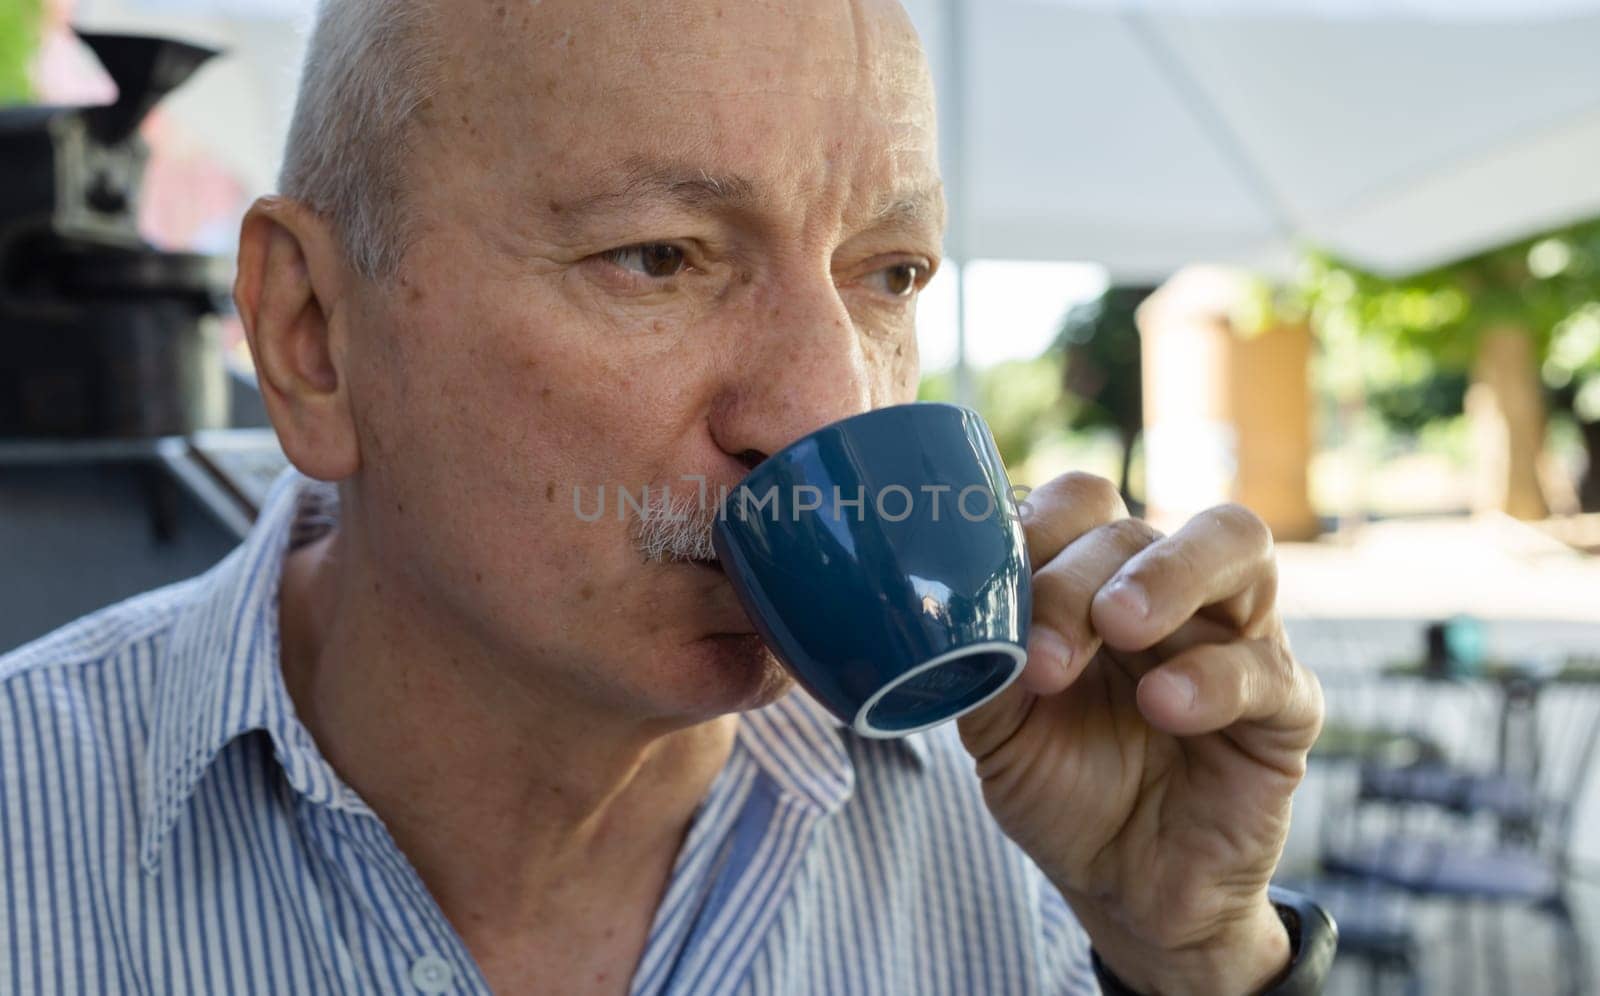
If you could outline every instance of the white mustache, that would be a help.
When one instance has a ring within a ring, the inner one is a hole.
[[[684,494],[674,496],[658,492],[650,496],[647,507],[632,529],[634,543],[647,562],[706,560],[717,559],[711,537],[718,515],[717,509],[702,504],[696,496]]]

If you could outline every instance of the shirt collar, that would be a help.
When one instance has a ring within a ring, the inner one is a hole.
[[[784,793],[829,813],[838,810],[853,792],[855,781],[850,741],[868,740],[798,687],[776,703],[741,716],[740,743]],[[905,754],[919,770],[929,763],[929,747],[922,733],[887,741],[893,749]]]
[[[166,657],[157,670],[144,784],[147,799],[141,829],[140,860],[148,871],[158,868],[162,844],[217,754],[238,736],[256,730],[266,731],[291,785],[310,800],[342,808],[365,809],[357,795],[337,778],[296,716],[279,665],[278,596],[284,558],[289,550],[331,527],[337,497],[331,486],[310,480],[290,468],[280,476],[269,491],[255,526],[243,544],[194,583],[198,591],[176,618]]]
[[[874,740],[884,741],[893,745],[915,761],[919,765],[929,764],[929,746],[927,740],[928,733],[920,733],[894,738],[870,738],[859,733],[848,723],[830,713],[808,696],[803,696],[810,704],[810,708],[824,720],[841,738],[867,741]]]
[[[158,866],[162,844],[214,759],[227,744],[249,731],[266,731],[291,786],[308,800],[341,809],[369,811],[358,795],[338,778],[295,713],[281,673],[278,624],[279,589],[285,554],[333,528],[337,521],[337,494],[332,486],[306,478],[291,467],[271,487],[253,530],[241,546],[195,582],[199,592],[177,618],[166,658],[157,674],[144,782],[146,797],[140,847],[141,864],[153,872]],[[798,688],[775,704],[741,717],[740,740],[782,790],[830,812],[841,806],[854,789],[854,773],[846,742],[861,736]],[[921,733],[894,741],[919,767],[928,763],[928,747]]]

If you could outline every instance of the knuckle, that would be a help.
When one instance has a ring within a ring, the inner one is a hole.
[[[1298,663],[1285,642],[1275,639],[1271,645],[1271,650],[1267,655],[1276,685],[1286,693],[1290,693],[1299,685],[1305,670]]]
[[[1065,547],[1103,524],[1124,517],[1126,512],[1115,486],[1101,478],[1083,473],[1068,473],[1053,479],[1029,493],[1022,517],[1028,533],[1030,556],[1036,565],[1048,560]]]
[[[1227,503],[1209,510],[1205,515],[1220,529],[1243,540],[1253,549],[1265,551],[1272,549],[1273,541],[1270,529],[1261,517],[1246,506],[1236,503]]]
[[[1228,690],[1234,700],[1230,704],[1237,708],[1242,708],[1261,695],[1264,677],[1259,670],[1241,662],[1235,656],[1231,662],[1233,666],[1231,670],[1231,682]]]
[[[1131,553],[1137,552],[1151,545],[1161,538],[1159,531],[1143,520],[1131,518],[1121,518],[1106,524],[1100,528],[1118,547]]]
[[[1276,656],[1285,661],[1291,672],[1289,682],[1305,712],[1311,728],[1311,737],[1313,741],[1320,732],[1326,716],[1326,703],[1322,682],[1315,670],[1297,660],[1290,649],[1286,638],[1279,638]]]
[[[1051,482],[1064,498],[1078,507],[1094,513],[1096,518],[1102,521],[1116,519],[1127,514],[1118,487],[1106,478],[1083,472],[1069,472]]]
[[[1255,648],[1254,656],[1258,659],[1255,669],[1260,680],[1281,698],[1293,689],[1298,679],[1298,666],[1290,650],[1285,636],[1280,632],[1250,642]]]
[[[1241,667],[1241,694],[1258,709],[1263,707],[1279,711],[1291,700],[1295,683],[1292,658],[1288,657],[1273,640],[1240,645],[1252,648],[1248,662]]]

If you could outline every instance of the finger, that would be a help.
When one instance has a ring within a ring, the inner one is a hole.
[[[1172,536],[1152,544],[1130,560],[1096,595],[1091,615],[1096,630],[1112,648],[1125,651],[1144,650],[1167,638],[1202,608],[1231,625],[1248,638],[1266,633],[1277,591],[1277,570],[1270,531],[1255,514],[1239,505],[1225,505],[1200,514]]]
[[[981,762],[1007,743],[1027,719],[1038,697],[1028,690],[1019,679],[1008,687],[998,696],[956,719],[958,732],[964,746],[973,758]]]
[[[1246,721],[1289,734],[1284,746],[1305,749],[1314,741],[1322,719],[1321,690],[1312,671],[1297,663],[1280,633],[1268,637],[1193,647],[1142,676],[1135,695],[1141,712],[1153,726],[1175,736],[1192,736],[1215,732]]]
[[[1082,473],[1067,473],[1030,492],[1022,503],[1021,516],[1031,565],[1049,564],[1068,545],[1098,526],[1127,517],[1127,510],[1115,485],[1105,479]],[[1028,661],[1018,681],[988,703],[957,721],[963,740],[975,756],[983,756],[1010,737],[1026,718],[1036,696],[1035,686],[1059,691],[1070,681],[1061,671],[1060,660],[1075,661],[1071,649],[1061,649],[1066,637],[1046,626],[1030,626]],[[1034,601],[1037,607],[1041,600],[1036,587]],[[1093,655],[1085,654],[1078,669]]]
[[[1125,517],[1093,529],[1076,539],[1032,576],[1033,607],[1027,664],[1021,678],[1036,694],[1052,696],[1070,685],[1101,646],[1090,617],[1095,595],[1131,558],[1160,539],[1162,535],[1146,522]]]
[[[1036,566],[1046,564],[1077,538],[1095,527],[1127,516],[1127,510],[1115,485],[1106,479],[1083,473],[1068,473],[1055,478],[1029,493],[1021,504],[1020,515],[1026,539],[1030,564]]]

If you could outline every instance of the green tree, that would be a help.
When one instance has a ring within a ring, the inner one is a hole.
[[[1064,424],[1065,414],[1061,407],[1061,367],[1059,357],[1049,353],[1035,359],[1007,361],[975,372],[975,407],[982,413],[992,432],[1001,455],[1008,467],[1015,469],[1027,460],[1039,441]],[[939,371],[924,378],[919,390],[919,399],[927,401],[954,401],[954,371]]]
[[[26,102],[32,96],[28,70],[31,59],[38,46],[42,17],[42,0],[5,0],[0,6],[0,105]]]
[[[1143,425],[1143,406],[1140,338],[1136,322],[1137,309],[1157,288],[1145,285],[1111,286],[1100,297],[1074,305],[1065,314],[1053,348],[1066,358],[1062,388],[1077,401],[1069,425],[1074,430],[1111,429],[1117,436],[1121,450],[1119,489],[1131,509],[1139,505],[1130,493],[1131,456]]]
[[[1432,418],[1460,412],[1460,397],[1486,330],[1515,327],[1530,338],[1550,404],[1575,418],[1586,440],[1590,465],[1580,488],[1586,510],[1600,509],[1600,221],[1590,221],[1526,239],[1437,268],[1401,278],[1382,277],[1321,253],[1306,260],[1293,305],[1307,309],[1320,336],[1333,354],[1354,360],[1345,368],[1332,371],[1333,387],[1360,385],[1392,424],[1411,429]]]

